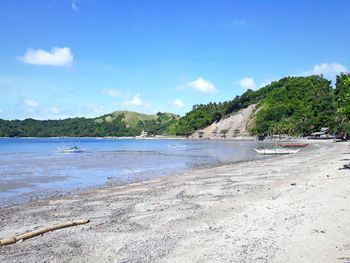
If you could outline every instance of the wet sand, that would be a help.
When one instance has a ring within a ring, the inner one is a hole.
[[[91,219],[89,224],[59,230],[12,245],[0,247],[0,262],[345,262],[350,262],[350,170],[338,169],[349,163],[350,155],[349,143],[317,143],[314,150],[302,152],[292,155],[197,170],[184,174],[154,179],[146,182],[83,192],[79,194],[53,198],[0,209],[0,238],[6,238],[31,230],[70,220]]]

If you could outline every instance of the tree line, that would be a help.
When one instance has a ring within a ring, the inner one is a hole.
[[[147,131],[149,135],[153,135],[164,134],[170,123],[177,121],[175,117],[159,112],[154,119],[148,120],[139,120],[136,125],[130,126],[125,120],[124,114],[118,115],[117,117],[110,115],[106,115],[96,118],[71,118],[60,120],[42,120],[26,119],[22,121],[20,120],[4,120],[0,119],[0,137],[60,137],[64,136],[77,137],[97,137],[114,136],[118,137],[125,136],[139,136],[142,130]]]

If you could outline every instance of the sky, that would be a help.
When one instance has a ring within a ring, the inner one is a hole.
[[[239,0],[92,0],[0,0],[0,119],[60,119],[70,117],[95,117],[118,110],[128,110],[151,114],[161,111],[184,115],[196,104],[229,100],[249,89],[257,89],[284,76],[303,76],[320,73],[334,82],[335,75],[350,70],[350,36],[349,32],[350,18],[350,0],[321,1]]]

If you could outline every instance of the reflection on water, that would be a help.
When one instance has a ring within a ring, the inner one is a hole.
[[[122,140],[87,138],[34,138],[17,138],[13,139],[3,138],[0,142],[0,205],[32,196],[40,196],[51,191],[57,193],[90,187],[100,186],[106,183],[123,183],[142,180],[150,178],[172,174],[176,172],[186,171],[198,167],[245,160],[256,158],[256,154],[250,149],[257,146],[257,142],[198,141],[184,140]],[[58,148],[72,147],[76,145],[87,150],[81,153],[61,153]]]

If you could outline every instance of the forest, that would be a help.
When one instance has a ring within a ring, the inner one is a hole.
[[[112,113],[96,118],[71,118],[60,120],[42,120],[26,119],[22,121],[18,120],[0,120],[0,137],[59,137],[63,136],[76,137],[98,137],[113,136],[117,137],[126,136],[139,136],[142,130],[146,130],[149,135],[153,135],[164,134],[169,124],[175,122],[178,117],[172,114],[159,112],[155,115],[147,115],[130,112],[117,114]],[[129,122],[126,114],[132,114],[138,117],[133,122]],[[147,120],[142,116],[148,116]]]

